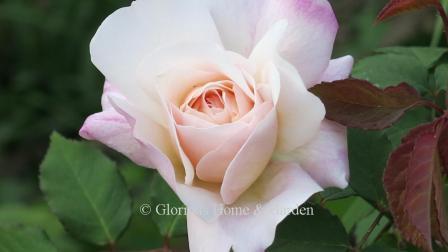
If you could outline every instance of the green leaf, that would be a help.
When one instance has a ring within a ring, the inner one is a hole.
[[[151,181],[156,174],[156,170],[140,167],[131,163],[127,162],[119,166],[121,172],[128,186],[132,196],[133,206],[133,214],[127,227],[118,241],[117,246],[119,250],[128,251],[146,251],[163,247],[164,238],[160,233],[158,226],[151,215],[143,215],[140,211],[140,207],[144,204],[148,204],[152,205],[151,198],[152,194]]]
[[[131,201],[125,184],[114,163],[105,156],[98,150],[85,143],[67,140],[55,132],[51,138],[50,148],[41,166],[40,185],[46,197],[51,210],[58,216],[68,232],[83,240],[99,245],[113,244],[128,222],[131,214]]]
[[[444,63],[437,66],[434,73],[435,76],[436,86],[439,89],[447,89],[448,85],[448,63]]]
[[[375,210],[367,216],[359,220],[356,224],[353,234],[358,244],[361,243],[362,240],[371,227],[372,224],[379,215],[379,211]],[[372,230],[368,238],[363,245],[367,246],[373,243],[381,233],[384,228],[388,225],[389,221],[386,217],[382,216],[379,222],[375,226]]]
[[[375,209],[366,201],[360,197],[355,197],[353,201],[349,204],[348,205],[347,209],[341,214],[343,215],[337,215],[339,216],[342,223],[348,232],[352,231],[356,226],[359,222],[366,218],[375,212]]]
[[[306,205],[303,207],[312,207],[314,215],[308,215],[304,216],[296,215],[289,215],[277,228],[276,238],[274,244],[267,250],[274,252],[292,251],[303,252],[345,252],[349,246],[348,241],[348,236],[344,228],[337,217],[331,214],[328,210],[316,205]]]
[[[389,128],[384,131],[388,138],[391,142],[394,147],[397,147],[401,143],[401,139],[412,129],[417,125],[431,121],[431,110],[424,108],[417,108],[407,112],[399,121]]]
[[[124,232],[121,238],[117,241],[117,246],[120,250],[127,251],[143,251],[160,248],[163,246],[163,238],[159,232],[158,227],[151,217],[140,214],[139,210],[139,206],[134,206],[134,214],[131,218],[130,222],[127,228]]]
[[[171,214],[169,209],[181,209],[185,207],[177,196],[163,179],[160,175],[156,174],[153,178],[150,185],[151,186],[150,193],[151,191],[152,211],[152,215],[154,220],[157,224],[162,235],[169,238],[180,236],[186,236],[187,232],[186,225],[186,216],[183,214]]]
[[[378,208],[383,208],[386,204],[386,196],[382,184],[383,171],[384,171],[389,154],[392,149],[392,145],[389,139],[382,132],[374,131],[366,131],[355,129],[349,129],[348,134],[348,140],[349,158],[351,179],[350,180],[350,184],[354,191]]]
[[[434,66],[435,63],[440,59],[441,59],[444,54],[447,53],[447,49],[443,48],[431,47],[388,47],[384,48],[381,48],[374,51],[380,53],[393,54],[397,54],[413,56],[415,57],[428,69]]]
[[[42,231],[40,230],[30,228],[20,229],[12,229],[0,228],[0,252],[31,252],[29,251],[38,252],[56,252],[57,250]]]
[[[24,225],[25,226],[35,226],[43,229],[58,251],[69,252],[81,252],[98,251],[94,247],[73,238],[66,233],[62,225],[54,214],[50,210],[45,202],[39,202],[38,204],[30,205],[6,204],[1,205],[0,210],[0,223],[7,227],[12,227]]]
[[[412,55],[390,54],[379,54],[363,59],[356,64],[353,70],[352,75],[354,78],[363,79],[380,86],[381,87],[386,87],[404,82],[405,82],[415,87],[421,91],[426,90],[426,84],[428,77],[428,73],[426,67],[417,58]]]
[[[322,201],[325,202],[329,201],[342,199],[350,197],[355,195],[356,194],[351,187],[348,186],[348,187],[344,189],[334,188],[335,187],[325,189],[324,191],[320,193],[321,198],[322,196]]]
[[[366,252],[403,252],[405,251],[396,248],[386,247],[388,246],[374,244],[374,245],[368,247],[363,251]]]

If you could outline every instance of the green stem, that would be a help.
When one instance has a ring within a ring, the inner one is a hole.
[[[359,249],[363,249],[363,248],[371,234],[380,222],[384,214],[380,213],[378,215],[370,226],[366,233],[363,237],[358,247]]]
[[[443,1],[443,5],[441,2],[437,7],[437,9],[440,15],[442,20],[445,33],[446,43],[448,43],[448,18],[446,10],[448,6],[448,1],[446,0],[440,0]]]
[[[438,47],[442,36],[443,30],[443,23],[440,17],[437,17],[433,32],[430,46],[433,47]]]
[[[448,0],[441,0],[442,4],[440,4],[435,8],[439,11],[440,16],[437,17],[432,37],[430,47],[435,47],[439,46],[441,38],[442,38],[443,31],[445,28],[445,34],[447,37],[447,44],[448,42],[448,19],[445,11],[448,7]]]

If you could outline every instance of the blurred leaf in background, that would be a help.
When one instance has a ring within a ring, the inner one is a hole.
[[[130,1],[120,0],[86,1],[65,0],[1,0],[0,5],[0,151],[0,167],[9,169],[0,169],[0,174],[15,174],[28,172],[31,165],[35,173],[39,161],[46,149],[48,135],[55,129],[70,136],[74,136],[86,115],[100,109],[98,100],[101,94],[103,78],[91,63],[88,46],[91,38],[101,21],[110,13],[121,6],[127,5]]]

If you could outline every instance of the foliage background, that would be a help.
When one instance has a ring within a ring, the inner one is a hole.
[[[100,110],[100,97],[102,89],[103,78],[90,62],[88,45],[92,36],[103,19],[117,8],[128,5],[130,1],[120,0],[0,0],[0,224],[31,223],[37,225],[43,224],[55,234],[60,234],[62,228],[50,214],[38,185],[38,170],[49,143],[49,135],[55,130],[70,138],[79,138],[77,132],[86,117],[91,114]],[[382,24],[374,25],[375,16],[387,1],[383,0],[331,0],[340,24],[340,30],[335,47],[334,57],[350,54],[357,60],[369,55],[378,47],[398,45],[428,46],[432,36],[435,18],[435,11],[425,10],[398,17]],[[144,198],[145,185],[150,183],[153,175],[143,169],[131,169],[131,164],[115,153],[105,150],[116,161],[132,190],[133,196]],[[348,230],[351,221],[356,222],[372,213],[364,201],[351,199],[339,204],[350,206],[346,208],[333,207],[335,213],[344,216],[352,216],[351,220],[344,222]],[[144,237],[140,237],[142,248],[147,248],[148,244]],[[28,217],[24,219],[22,212],[26,212]],[[360,216],[358,220],[353,218]]]

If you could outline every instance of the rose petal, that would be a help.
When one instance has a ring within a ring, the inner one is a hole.
[[[196,167],[196,171],[198,178],[204,181],[219,183],[223,182],[224,177],[227,170],[231,162],[234,158],[243,145],[247,140],[250,134],[254,127],[246,127],[246,128],[238,132],[234,135],[229,137],[226,141],[216,148],[215,148],[210,151],[200,159]]]
[[[300,148],[293,152],[294,159],[299,162],[304,169],[323,187],[334,187],[345,188],[348,184],[349,171],[346,127],[342,126],[337,123],[323,119],[318,135],[308,144]],[[348,78],[351,72],[353,64],[353,58],[350,56],[346,56],[332,60],[329,66],[322,77],[322,81],[331,82],[337,80]]]
[[[187,218],[188,235],[189,245],[190,251],[201,252],[206,252],[210,251],[219,252],[229,252],[231,247],[231,241],[221,229],[218,225],[211,225],[203,220],[191,211],[188,211]]]
[[[137,164],[145,167],[154,168],[154,166],[150,159],[148,158],[149,154],[143,144],[136,140],[132,135],[132,129],[125,117],[113,110],[108,110],[95,114],[94,114],[87,118],[79,133],[82,138],[89,140],[96,140],[123,154]]]
[[[225,173],[223,182],[221,188],[221,193],[224,203],[229,204],[233,203],[239,196],[251,186],[263,171],[271,158],[276,143],[277,135],[277,117],[275,109],[271,108],[272,104],[266,103],[266,109],[271,109],[266,115],[266,112],[259,110],[256,115],[263,119],[259,123],[249,137],[230,164]]]
[[[160,77],[169,76],[181,69],[186,70],[191,69],[195,71],[203,71],[215,73],[219,73],[240,86],[243,91],[249,96],[252,95],[248,86],[244,75],[241,69],[252,72],[252,67],[247,60],[241,56],[231,52],[225,51],[222,47],[212,44],[197,43],[193,44],[184,43],[179,45],[161,48],[155,51],[151,54],[145,57],[137,70],[138,77],[140,85],[145,85],[146,92],[154,92],[154,83],[160,86]],[[172,84],[170,88],[174,87]]]
[[[334,122],[328,120],[324,120],[321,125],[320,131],[314,140],[305,146],[299,148],[292,153],[291,154],[310,175],[314,180],[318,182],[320,186],[324,188],[329,187],[336,187],[343,188],[347,187],[348,183],[349,170],[346,127]]]
[[[196,42],[220,44],[220,38],[209,12],[206,8],[198,4],[172,0],[160,1],[137,0],[129,7],[122,8],[113,13],[102,23],[91,42],[90,48],[92,61],[111,83],[117,87],[124,95],[135,103],[150,109],[154,106],[145,94],[137,84],[136,71],[143,58],[158,48],[181,43]]]
[[[196,172],[199,178],[206,181],[215,182],[222,182],[226,172],[233,160],[236,159],[238,153],[243,146],[248,140],[257,125],[272,108],[271,103],[266,103],[254,108],[248,115],[253,117],[247,125],[226,139],[222,141],[220,145],[214,148],[201,158],[196,167]],[[204,141],[208,141],[205,138]]]
[[[108,82],[106,81],[103,88],[103,93],[101,98],[101,102],[102,108],[103,110],[112,109],[113,109],[113,106],[110,101],[109,95],[116,96],[123,98],[124,98],[118,90],[117,88],[116,88]]]
[[[195,216],[193,212],[188,211],[188,232],[194,235],[189,237],[190,249],[206,249],[201,251],[208,251],[209,248],[219,248],[222,246],[228,250],[230,244],[234,251],[263,251],[272,244],[274,239],[276,226],[287,216],[289,212],[305,202],[311,195],[323,189],[296,163],[275,162],[270,164],[263,174],[251,188],[236,202],[227,207],[237,209],[248,209],[247,215],[221,215],[216,221],[205,221],[199,217]],[[205,234],[208,239],[203,239]]]
[[[194,165],[196,165],[202,157],[210,151],[215,149],[234,136],[243,131],[248,131],[250,127],[247,123],[241,122],[234,123],[228,124],[213,126],[215,127],[202,128],[198,128],[190,126],[185,126],[177,124],[176,127],[178,135],[181,145],[188,156]]]
[[[331,60],[329,65],[323,74],[319,83],[322,82],[330,82],[338,80],[340,80],[348,78],[352,70],[354,62],[354,60],[352,56],[346,56]]]
[[[112,105],[115,110],[126,118],[131,126],[133,131],[133,136],[137,139],[141,141],[146,144],[151,144],[174,161],[177,160],[178,155],[175,150],[173,143],[166,140],[170,139],[170,132],[155,121],[150,115],[139,109],[128,101],[124,96],[120,95],[109,95],[109,99]]]
[[[225,48],[247,56],[268,30],[279,20],[286,19],[290,25],[280,44],[279,50],[281,55],[295,66],[307,87],[318,82],[320,77],[328,65],[332,51],[338,25],[331,6],[327,0],[236,0],[232,1],[220,0],[204,0],[210,8]],[[239,32],[234,31],[237,26]]]
[[[317,133],[320,125],[325,115],[325,108],[322,102],[314,95],[307,90],[299,74],[293,66],[281,58],[277,53],[277,46],[283,35],[286,30],[286,22],[280,21],[273,26],[273,27],[257,45],[254,50],[250,58],[261,69],[268,71],[272,68],[264,62],[274,62],[279,74],[279,80],[275,81],[277,79],[270,77],[272,89],[279,93],[277,108],[279,126],[277,150],[281,152],[288,152],[312,140]],[[263,75],[268,77],[274,73]],[[269,80],[261,80],[261,82],[269,82]],[[267,66],[262,69],[263,64]]]

